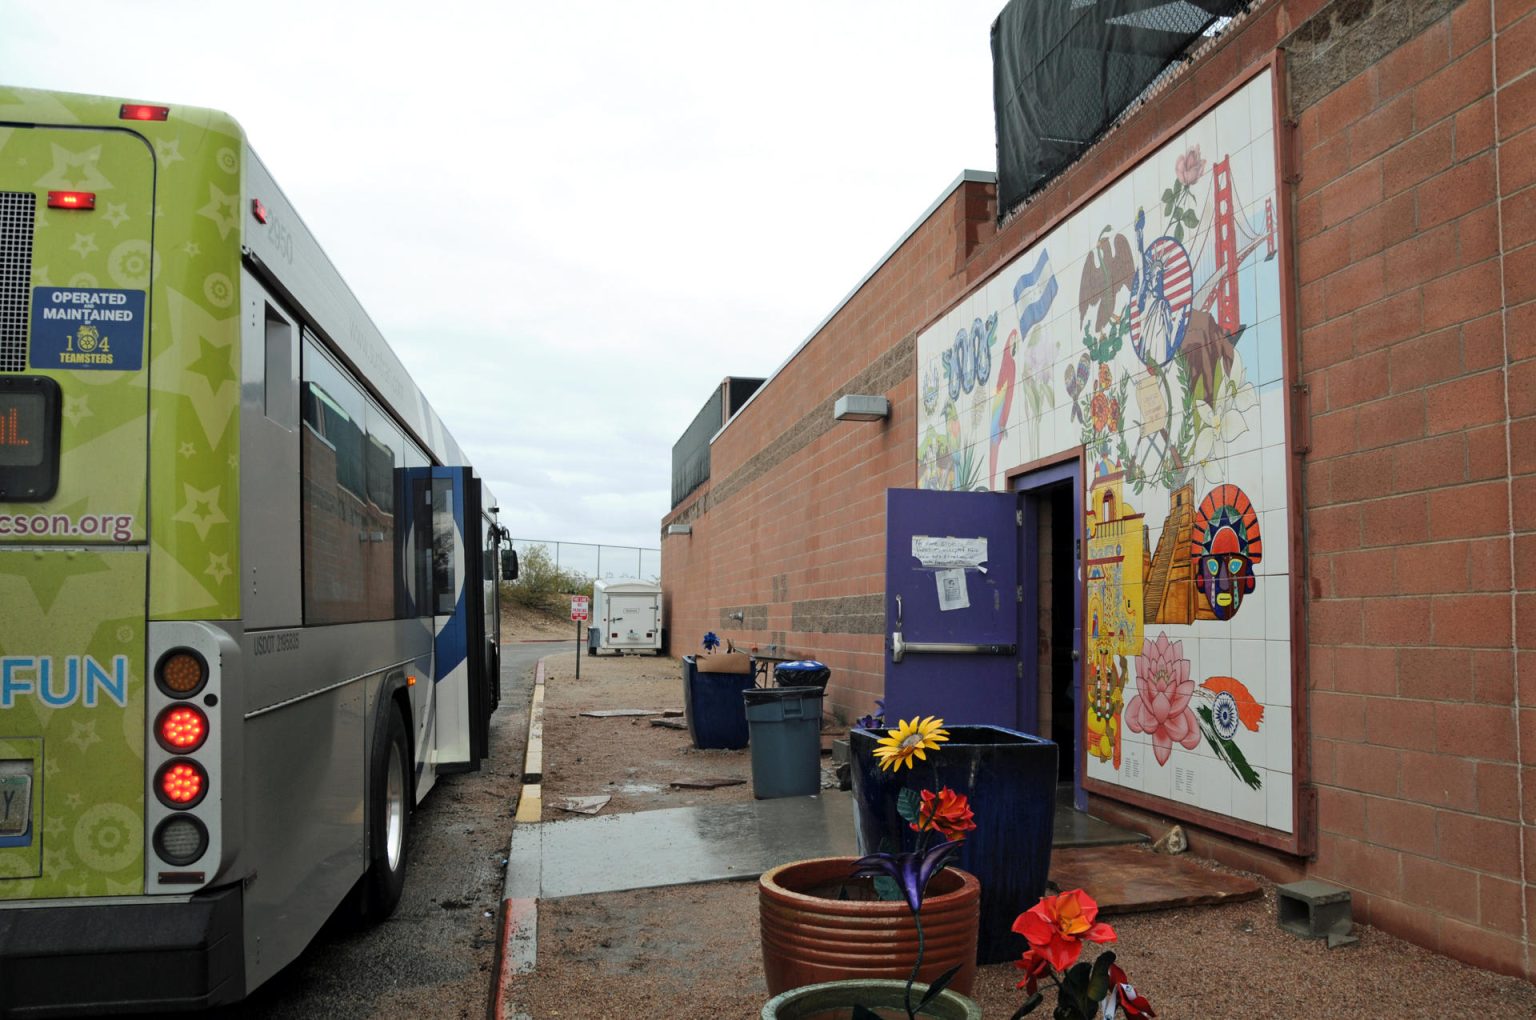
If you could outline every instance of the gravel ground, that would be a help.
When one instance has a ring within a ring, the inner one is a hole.
[[[1536,986],[1450,961],[1364,925],[1356,926],[1359,945],[1329,951],[1320,943],[1296,939],[1276,928],[1274,885],[1256,875],[1264,896],[1251,902],[1105,918],[1119,934],[1118,960],[1164,1020],[1252,1015],[1262,1017],[1536,1017]],[[536,972],[516,978],[510,997],[528,1017],[751,1018],[768,996],[761,972],[756,881],[683,886],[541,901],[539,908],[539,951]],[[696,751],[683,731],[657,729],[643,720],[585,718],[580,711],[603,708],[681,709],[680,665],[674,659],[586,657],[577,682],[571,653],[547,660],[544,792],[547,818],[565,816],[550,805],[566,796],[613,795],[603,813],[750,800],[749,784],[708,791],[672,789],[676,777],[750,776],[748,752]],[[1022,1000],[1011,964],[980,967],[974,995],[988,1018],[1006,1019]]]

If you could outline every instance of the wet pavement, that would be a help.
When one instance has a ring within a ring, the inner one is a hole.
[[[573,818],[517,827],[512,834],[506,898],[549,898],[714,881],[752,879],[787,860],[855,854],[851,795],[840,791],[828,791],[818,796],[782,798],[722,806],[673,808],[604,816]]]
[[[752,879],[785,861],[856,854],[853,805],[850,793],[833,790],[814,796],[786,797],[722,806],[685,807],[591,817],[578,817],[516,827],[512,837],[506,891],[507,900],[550,898],[715,881]],[[1057,802],[1052,848],[1093,847],[1144,842],[1146,837],[1072,809],[1069,788]]]

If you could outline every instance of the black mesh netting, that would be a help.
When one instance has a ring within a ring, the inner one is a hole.
[[[1073,161],[1181,54],[1220,19],[1232,16],[1249,5],[1242,0],[1010,0],[993,25],[994,96],[998,151],[999,218],[1012,210]]]

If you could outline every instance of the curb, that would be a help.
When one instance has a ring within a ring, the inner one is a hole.
[[[540,883],[540,831],[538,827],[542,810],[542,726],[546,673],[545,661],[541,659],[537,665],[529,714],[529,727],[523,774],[523,784],[514,818],[514,826],[500,911],[488,1015],[491,1020],[527,1020],[522,1012],[509,1012],[508,994],[515,977],[534,971],[537,954],[537,906]]]

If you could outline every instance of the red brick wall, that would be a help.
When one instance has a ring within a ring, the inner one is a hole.
[[[1370,58],[1359,18],[1411,9],[1388,0],[1269,0],[992,237],[985,226],[991,189],[968,184],[950,198],[726,429],[711,451],[714,494],[862,370],[1029,247],[1065,214],[1283,45],[1289,56],[1294,202],[1287,216],[1294,276],[1293,360],[1311,399],[1304,473],[1306,692],[1310,732],[1299,732],[1315,798],[1316,855],[1301,859],[1194,829],[1193,848],[1283,880],[1308,875],[1353,889],[1356,917],[1444,953],[1531,979],[1530,916],[1536,916],[1536,384],[1536,4],[1528,0],[1466,0]],[[749,644],[775,641],[795,600],[877,594],[883,590],[883,488],[914,485],[913,377],[889,389],[894,412],[886,424],[838,424],[717,503],[704,490],[667,519],[693,519],[694,535],[663,544],[675,652],[711,628]],[[881,688],[881,635],[788,632],[784,643],[834,666],[834,704],[861,713]],[[1300,99],[1300,56],[1309,49],[1348,71]],[[767,607],[758,630],[725,627],[722,614],[727,607]],[[1154,830],[1163,820],[1095,797],[1097,810]]]
[[[1532,223],[1519,228],[1519,208],[1532,208],[1532,130],[1536,20],[1517,4],[1470,0],[1299,115],[1296,136],[1300,175],[1295,222],[1302,378],[1312,393],[1312,445],[1306,469],[1313,777],[1318,797],[1319,848],[1312,874],[1353,888],[1357,916],[1443,951],[1512,973],[1531,974],[1524,899],[1531,896],[1521,801],[1523,763],[1520,710],[1536,688],[1516,697],[1517,590],[1532,588],[1528,534],[1516,539],[1510,512],[1519,505],[1511,482],[1533,469],[1531,424],[1532,400],[1530,361],[1520,362],[1517,320],[1534,294]]]

